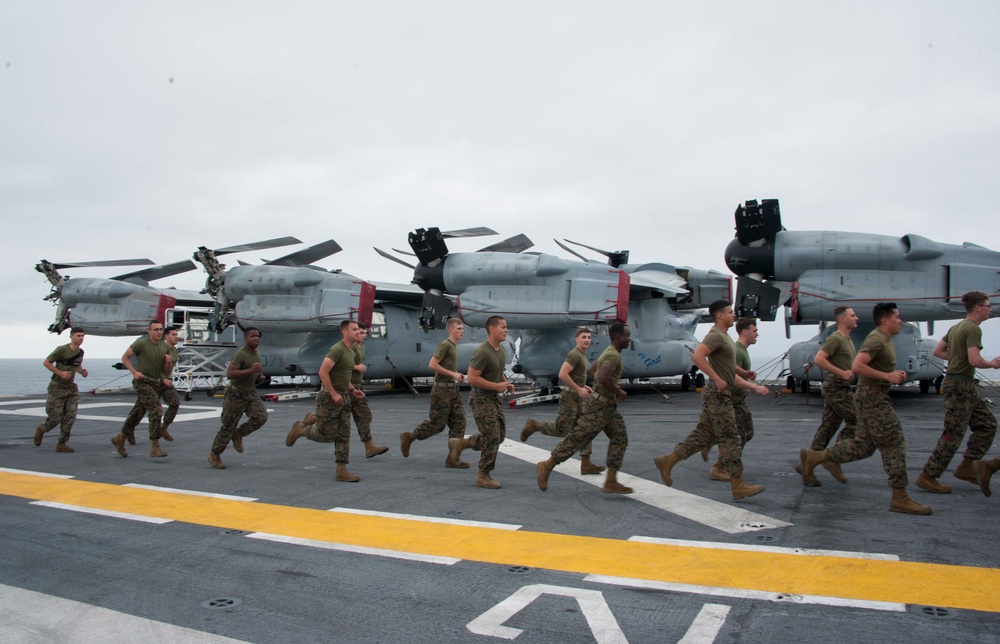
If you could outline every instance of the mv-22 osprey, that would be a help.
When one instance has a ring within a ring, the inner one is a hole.
[[[73,278],[61,276],[58,271],[67,267],[153,264],[149,259],[55,264],[44,260],[35,267],[52,283],[52,291],[46,298],[57,305],[57,316],[49,331],[58,333],[72,325],[83,326],[90,334],[106,336],[131,336],[143,334],[150,320],[185,326],[186,343],[182,346],[182,362],[186,349],[199,368],[224,372],[224,364],[241,343],[242,328],[253,325],[265,333],[261,353],[265,376],[314,376],[329,347],[340,339],[339,324],[343,319],[355,319],[370,324],[372,331],[365,347],[368,379],[406,378],[431,374],[426,364],[437,343],[447,335],[442,331],[422,330],[417,322],[422,291],[410,285],[386,285],[378,300],[375,285],[337,270],[329,271],[311,264],[341,249],[332,239],[261,265],[244,264],[227,269],[217,259],[222,255],[300,243],[294,236],[219,249],[199,248],[193,256],[208,272],[205,289],[200,291],[156,288],[149,282],[195,269],[196,265],[189,260],[149,268],[109,278]]]
[[[786,335],[790,337],[789,325],[820,323],[820,334],[810,340],[794,344],[788,352],[789,387],[806,389],[811,381],[823,380],[823,375],[817,367],[808,368],[822,343],[837,326],[822,324],[832,320],[835,307],[843,305],[853,307],[861,322],[851,336],[857,348],[874,326],[870,311],[876,302],[895,301],[904,322],[928,322],[928,333],[933,333],[933,321],[963,319],[966,314],[960,298],[971,289],[987,293],[993,303],[1000,302],[1000,253],[969,242],[960,245],[941,243],[912,233],[899,237],[861,233],[830,231],[788,231],[782,227],[778,200],[751,200],[736,208],[736,236],[724,252],[727,265],[738,277],[736,307],[739,314],[774,321],[778,307],[785,305]],[[917,381],[925,394],[933,382],[938,389],[944,368],[933,356],[934,341],[923,339],[916,324],[904,324],[900,333],[893,337],[899,369],[906,372],[908,381]]]
[[[556,383],[559,368],[573,345],[574,329],[582,325],[594,328],[596,337],[587,357],[593,362],[608,344],[607,325],[616,321],[630,324],[633,342],[623,353],[624,377],[635,379],[682,375],[682,387],[689,388],[694,370],[691,359],[698,342],[693,333],[701,318],[701,310],[714,300],[731,297],[731,278],[719,272],[655,263],[629,264],[627,251],[609,252],[578,244],[608,256],[608,263],[587,259],[557,241],[558,245],[581,260],[569,260],[543,253],[488,251],[484,252],[450,253],[438,228],[420,229],[409,235],[409,243],[418,260],[412,281],[425,291],[421,324],[439,329],[450,314],[460,317],[468,326],[483,327],[491,315],[502,315],[521,343],[512,369],[540,383],[543,388]]]

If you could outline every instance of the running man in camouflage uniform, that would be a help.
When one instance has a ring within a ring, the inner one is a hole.
[[[374,444],[370,430],[372,415],[366,396],[352,401],[351,412],[358,434],[364,445],[367,459],[385,453],[390,449],[386,446],[378,446]],[[363,391],[362,382],[364,374],[366,370],[364,342],[367,336],[368,328],[366,324],[358,322],[360,340],[354,344],[353,349],[355,356],[355,363],[351,376],[351,381],[356,390]]]
[[[758,494],[764,490],[763,485],[749,485],[744,482],[742,461],[743,439],[737,427],[732,395],[735,386],[751,390],[765,396],[770,392],[767,388],[744,379],[736,372],[736,347],[728,332],[736,320],[729,301],[718,300],[709,305],[709,313],[715,323],[696,350],[691,360],[710,379],[702,391],[703,409],[695,430],[674,447],[674,451],[653,459],[666,486],[672,486],[672,467],[713,443],[718,444],[723,468],[730,478],[732,497],[737,500]]]
[[[586,350],[592,345],[592,333],[589,328],[581,327],[576,330],[575,340],[576,346],[570,351],[560,369],[558,377],[563,386],[560,395],[556,421],[539,422],[529,418],[525,424],[520,435],[521,442],[525,442],[534,432],[540,432],[545,435],[564,438],[573,430],[581,413],[583,402],[593,391],[586,383],[589,365],[586,356]],[[580,451],[581,459],[581,475],[598,474],[604,471],[606,467],[597,465],[591,462],[592,444],[588,442]]]
[[[747,350],[749,346],[756,343],[758,336],[756,321],[750,318],[739,318],[736,322],[737,339],[735,344],[736,354],[736,373],[745,380],[752,381],[756,380],[756,373],[752,368],[752,363]],[[737,429],[745,446],[753,437],[754,433],[753,418],[746,400],[748,393],[747,389],[733,388],[732,393],[734,413]],[[724,482],[730,482],[730,478],[723,467],[720,455],[709,470],[709,479]],[[712,446],[702,449],[702,455],[705,461]]]
[[[536,464],[536,483],[543,492],[547,490],[549,476],[556,465],[565,461],[582,448],[590,444],[594,437],[602,431],[608,436],[607,471],[603,493],[630,494],[634,490],[617,482],[617,473],[621,466],[628,443],[628,437],[625,424],[617,405],[625,401],[627,394],[618,386],[623,368],[621,351],[631,343],[630,330],[627,325],[617,322],[609,326],[610,343],[595,363],[595,386],[593,392],[584,399],[581,412],[575,426],[553,450],[547,460]]]
[[[971,291],[962,296],[962,302],[967,313],[966,318],[951,328],[934,348],[934,356],[948,362],[942,390],[945,397],[944,431],[916,482],[917,487],[933,493],[946,494],[951,492],[950,486],[940,484],[937,480],[947,467],[961,443],[967,427],[972,431],[961,463],[953,474],[956,478],[980,485],[974,463],[983,458],[992,444],[997,428],[997,421],[988,404],[980,394],[976,378],[976,368],[989,369],[1000,369],[1000,356],[988,362],[981,354],[983,348],[981,324],[990,317],[991,307],[987,294],[979,291]]]
[[[56,452],[69,453],[76,451],[67,445],[77,414],[79,398],[78,388],[74,381],[77,372],[84,377],[88,377],[88,371],[82,367],[84,352],[81,347],[85,337],[85,331],[78,326],[70,329],[70,342],[55,349],[43,362],[43,366],[53,374],[48,386],[45,410],[46,418],[35,430],[33,442],[36,447],[41,445],[44,434],[59,424],[60,432],[56,448]]]
[[[834,309],[834,318],[837,324],[837,330],[829,335],[816,354],[813,363],[827,374],[821,387],[823,402],[823,410],[821,422],[814,435],[810,448],[817,452],[826,449],[843,422],[844,426],[838,437],[837,441],[855,438],[857,419],[856,401],[851,386],[855,376],[851,368],[856,355],[854,344],[850,337],[853,330],[857,328],[858,318],[851,307],[839,306]],[[837,481],[846,484],[847,480],[838,463],[828,460],[821,463]],[[819,479],[813,474],[805,483],[809,486],[821,486]],[[801,475],[801,465],[796,463],[795,470]]]
[[[176,347],[180,339],[178,329],[175,325],[164,329],[163,341],[166,346],[167,356],[170,360],[165,360],[160,381],[157,386],[158,393],[167,405],[163,418],[160,433],[161,438],[168,441],[173,441],[173,437],[168,432],[169,425],[174,421],[180,405],[180,399],[172,381],[172,372],[179,359],[179,353]],[[127,440],[130,445],[136,445],[134,430],[146,413],[144,406],[137,401],[128,415],[123,428]]]
[[[321,365],[318,373],[322,386],[316,397],[315,424],[306,425],[301,421],[296,421],[286,438],[286,445],[291,447],[301,436],[315,442],[335,444],[336,473],[335,480],[345,482],[358,482],[361,478],[346,470],[349,459],[351,406],[353,401],[364,397],[364,393],[352,385],[351,376],[355,363],[354,344],[360,341],[361,334],[357,321],[345,320],[340,325],[342,340],[331,347]]]
[[[256,327],[249,327],[244,330],[244,346],[236,352],[227,367],[226,375],[231,381],[225,392],[221,418],[221,426],[212,444],[208,459],[212,467],[218,469],[226,469],[220,457],[231,440],[237,453],[243,453],[243,438],[260,428],[267,422],[268,414],[256,390],[257,383],[263,381],[261,358],[258,349],[261,339],[261,332]],[[248,419],[237,428],[237,423],[245,413]]]
[[[505,372],[506,356],[502,344],[508,336],[507,323],[502,316],[491,316],[486,323],[488,339],[478,347],[471,358],[468,370],[468,381],[473,390],[469,400],[477,427],[481,433],[468,438],[449,438],[449,458],[453,463],[459,461],[463,449],[469,448],[480,451],[479,467],[475,486],[496,490],[502,485],[491,477],[491,472],[494,468],[499,447],[505,438],[505,418],[499,394],[513,393],[514,385],[506,380]]]
[[[143,409],[149,423],[150,457],[164,457],[168,454],[160,448],[162,407],[160,403],[160,397],[163,389],[162,376],[164,369],[168,366],[167,345],[162,340],[164,326],[161,322],[154,320],[147,325],[147,338],[142,338],[133,342],[122,356],[122,363],[133,376],[133,385],[137,398],[137,405]],[[127,457],[125,445],[129,435],[133,435],[141,415],[134,417],[130,414],[119,432],[110,439],[120,456]],[[136,367],[130,360],[136,358]]]
[[[407,458],[413,441],[422,441],[441,432],[447,424],[449,431],[449,439],[464,439],[466,419],[462,398],[458,385],[465,380],[465,375],[458,371],[458,352],[457,345],[464,336],[464,324],[459,318],[449,318],[446,324],[448,338],[440,343],[431,358],[428,366],[435,374],[434,382],[431,392],[430,417],[419,425],[411,432],[403,432],[400,436],[400,448],[403,456]],[[469,468],[469,463],[460,460],[452,462],[450,451],[445,461],[445,468]]]
[[[858,424],[855,438],[836,442],[832,448],[820,451],[808,449],[800,450],[800,463],[803,482],[806,486],[815,466],[828,460],[839,464],[864,459],[879,451],[892,493],[889,511],[922,515],[932,514],[931,508],[912,501],[906,492],[907,480],[905,453],[906,449],[904,433],[887,392],[890,386],[906,382],[905,371],[896,370],[896,354],[892,339],[900,330],[902,322],[895,303],[877,303],[872,311],[876,327],[863,342],[852,364],[852,369],[859,377],[856,393]]]

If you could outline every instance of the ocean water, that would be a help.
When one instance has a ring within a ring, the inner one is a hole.
[[[0,359],[0,396],[31,394],[45,394],[52,375],[42,364],[42,359]],[[127,370],[117,370],[112,368],[113,364],[120,362],[120,359],[91,359],[85,357],[83,366],[88,370],[88,377],[84,378],[78,374],[75,380],[81,392],[100,389],[131,387],[131,376]]]

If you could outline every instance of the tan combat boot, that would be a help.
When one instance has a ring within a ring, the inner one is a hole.
[[[933,510],[928,506],[916,503],[909,498],[905,488],[900,489],[892,488],[892,498],[889,510],[892,512],[904,513],[918,515],[931,515]]]
[[[843,484],[847,484],[847,479],[838,463],[835,463],[829,460],[827,460],[821,463],[824,468],[839,482]]]
[[[734,500],[738,500],[744,498],[756,495],[764,491],[764,485],[750,485],[745,483],[741,478],[731,477],[732,495]]]
[[[990,487],[990,480],[994,473],[1000,469],[1000,459],[996,458],[988,461],[975,461],[974,466],[980,488],[985,496],[989,497],[992,493]]]
[[[306,414],[306,415],[302,421],[301,421],[304,426],[315,424],[317,421],[317,417],[314,412],[310,412]]]
[[[348,471],[345,464],[339,462],[336,466],[336,473],[335,478],[337,481],[348,482],[356,482],[360,481],[360,477]]]
[[[726,482],[730,482],[731,480],[729,474],[725,472],[720,458],[712,466],[709,472],[708,478],[711,480]]]
[[[371,458],[375,456],[383,454],[389,451],[389,447],[385,446],[378,446],[374,444],[373,440],[369,440],[364,442],[365,450],[366,454],[366,458]]]
[[[548,486],[548,478],[555,464],[551,457],[545,461],[540,462],[536,464],[536,480],[539,490],[546,491]]]
[[[110,439],[112,443],[115,447],[119,455],[123,457],[127,457],[128,455],[127,451],[124,446],[125,442],[125,435],[120,432]]]
[[[168,429],[166,426],[161,427],[160,436],[163,439],[169,442],[173,442],[173,437],[169,434]]]
[[[497,481],[491,478],[490,473],[481,469],[477,476],[475,484],[478,487],[489,489],[497,489],[501,488],[501,484]]]
[[[538,432],[539,423],[533,419],[528,419],[525,424],[520,434],[520,442],[526,442],[529,437],[534,433]]]
[[[135,445],[136,443],[134,432],[130,432],[130,433],[125,434],[125,438],[129,445]]]
[[[591,461],[590,457],[581,455],[581,474],[586,475],[599,474],[605,471],[606,467],[595,464]]]
[[[707,462],[708,461],[712,445],[708,445],[700,450],[701,458],[702,456],[703,461]]]
[[[821,481],[813,473],[808,480],[804,480],[804,484],[808,486],[813,486],[818,487],[822,485]],[[795,472],[801,475],[802,473],[802,468],[801,463],[794,465]],[[827,465],[824,461],[823,466]]]
[[[941,494],[950,494],[953,489],[949,486],[940,484],[936,479],[922,471],[915,482],[916,486],[921,489],[932,493]]]
[[[456,463],[461,462],[461,453],[462,451],[471,447],[471,440],[468,436],[461,438],[449,438],[448,442],[449,452],[446,462]]]
[[[63,442],[58,442],[55,448],[55,452],[66,453],[73,453],[75,450],[67,445],[67,444]]]
[[[411,445],[415,441],[415,436],[413,432],[404,432],[400,434],[400,450],[403,457],[408,458]]]
[[[978,485],[979,481],[974,466],[975,460],[968,458],[963,458],[962,462],[956,469],[953,474],[956,478]]]
[[[231,437],[231,441],[233,445],[234,449],[237,453],[243,453],[243,439],[244,437],[240,434],[238,429],[235,429]]]
[[[292,428],[286,437],[285,444],[290,447],[294,445],[297,440],[305,435],[305,426],[302,421],[295,421]]]
[[[814,467],[829,460],[829,450],[818,451],[809,449],[800,449],[800,467],[795,470],[801,474],[804,486],[815,486],[819,484],[814,474]]]
[[[672,486],[672,468],[682,459],[673,452],[672,453],[654,458],[654,463],[658,469],[664,484],[668,486]]]
[[[445,468],[458,469],[469,469],[469,463],[461,460],[454,462],[450,459],[450,454],[445,461]]]
[[[612,468],[608,468],[605,483],[602,489],[603,493],[620,494],[630,494],[634,492],[633,488],[625,486],[617,481],[617,470]]]
[[[226,469],[226,467],[221,460],[220,456],[210,451],[208,457],[208,461],[214,469]]]
[[[34,433],[33,439],[33,443],[35,446],[39,446],[42,444],[42,440],[44,435],[44,432],[41,427],[37,427]]]
[[[151,442],[150,452],[150,456],[156,458],[162,457],[166,457],[168,454],[160,448],[158,439],[152,439]]]

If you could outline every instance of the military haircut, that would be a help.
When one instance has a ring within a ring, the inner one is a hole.
[[[841,305],[843,306],[837,306],[834,310],[834,319],[837,320],[848,311],[851,310],[851,307]]]
[[[251,332],[256,331],[258,334],[258,336],[262,337],[262,334],[258,327],[248,327],[244,329],[243,328],[244,336],[245,338]]]
[[[879,302],[873,308],[873,319],[877,327],[881,322],[884,319],[892,316],[893,312],[898,309],[896,303],[892,302]]]
[[[709,315],[714,319],[717,314],[722,311],[727,307],[731,306],[731,302],[724,300],[716,300],[709,305]]]
[[[961,299],[964,307],[967,313],[971,312],[977,305],[989,303],[989,298],[986,293],[979,291],[971,291],[964,294]]]
[[[499,326],[501,322],[506,321],[503,317],[498,315],[494,315],[489,317],[486,322],[486,328],[489,329]]]
[[[357,324],[356,320],[346,319],[341,322],[339,327],[342,334],[349,328],[351,323]]]
[[[86,333],[85,329],[81,327],[77,326],[75,326],[70,329],[70,335],[72,335],[78,333]]]
[[[155,320],[150,320],[147,326],[147,329],[151,329],[154,325],[163,325],[163,323],[158,320],[153,319]]]
[[[357,322],[359,328],[363,330],[367,330],[368,329],[368,325],[363,322],[359,322],[361,321]]]
[[[612,341],[624,334],[627,327],[624,323],[619,322],[615,322],[610,325],[608,330],[609,336]]]
[[[593,332],[590,328],[586,327],[578,327],[575,333],[575,337],[577,338],[582,335],[582,334],[587,333],[593,334]]]
[[[756,326],[757,322],[755,318],[739,318],[736,322],[735,327],[738,335],[748,328],[752,326]]]
[[[456,317],[452,317],[447,319],[446,324],[446,329],[450,330],[460,325],[464,324],[462,320]]]

